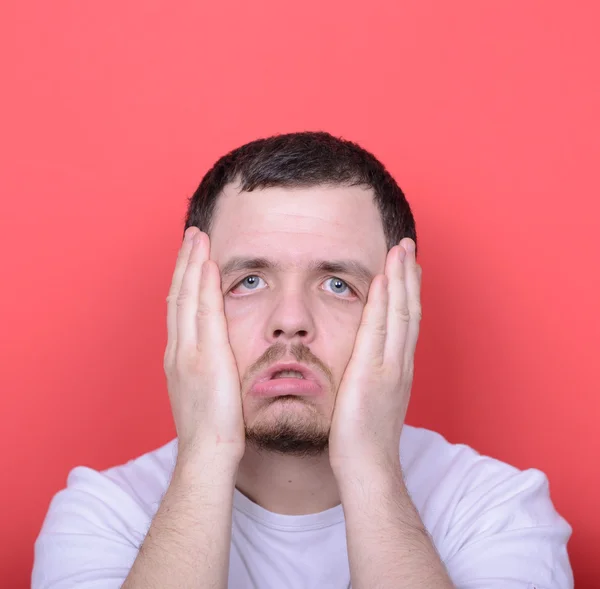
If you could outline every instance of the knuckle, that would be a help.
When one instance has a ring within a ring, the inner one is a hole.
[[[410,317],[409,309],[407,308],[405,304],[397,304],[394,308],[395,313],[397,314],[402,321],[409,321]]]
[[[212,311],[209,305],[202,301],[201,300],[198,304],[197,310],[196,312],[196,316],[198,320],[203,320],[211,315]]]
[[[190,292],[188,288],[182,287],[175,297],[176,302],[176,306],[179,308],[185,305],[189,299],[190,297]]]
[[[374,329],[375,334],[379,336],[385,336],[387,332],[387,325],[384,323],[377,323],[379,324],[375,324]]]
[[[385,335],[387,332],[387,326],[385,321],[380,320],[376,320],[373,318],[369,319],[369,317],[361,319],[359,326],[359,330],[371,331],[378,335]]]

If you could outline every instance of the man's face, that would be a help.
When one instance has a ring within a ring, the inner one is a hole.
[[[383,272],[387,251],[380,215],[373,201],[373,192],[360,187],[317,187],[298,189],[277,187],[239,193],[236,187],[228,185],[217,201],[211,234],[211,257],[219,265],[230,342],[238,367],[247,440],[257,448],[298,455],[317,455],[325,450],[337,391],[345,369],[350,359],[371,280],[351,267],[349,271],[314,268],[316,262],[357,262],[372,276]],[[256,375],[278,362],[296,362],[306,366],[318,374],[323,385],[321,394],[310,396],[291,395],[262,397],[249,394]],[[277,268],[248,267],[225,273],[227,264],[237,257],[267,259]]]

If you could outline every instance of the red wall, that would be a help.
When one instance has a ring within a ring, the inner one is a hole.
[[[174,436],[162,368],[166,331],[166,297],[181,234],[186,201],[209,166],[226,151],[249,140],[277,132],[323,129],[359,142],[382,159],[405,191],[416,216],[423,276],[423,318],[408,423],[427,427],[521,468],[538,467],[549,476],[554,503],[575,529],[569,547],[578,589],[597,587],[600,510],[598,506],[600,301],[598,176],[600,77],[596,2],[442,0],[398,1],[208,2],[142,0],[93,2],[16,0],[2,3],[0,18],[1,102],[0,227],[3,282],[0,296],[2,400],[0,431],[3,455],[1,495],[0,577],[7,588],[28,586],[33,544],[53,494],[64,486],[69,469],[82,463],[101,470],[159,446]]]

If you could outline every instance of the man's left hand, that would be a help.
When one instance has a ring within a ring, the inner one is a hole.
[[[329,459],[336,478],[367,475],[399,468],[399,445],[411,391],[414,371],[414,358],[421,317],[420,291],[422,270],[416,261],[413,239],[405,238],[388,252],[384,274],[376,275],[371,284],[352,354],[341,381],[335,404],[329,438]]]

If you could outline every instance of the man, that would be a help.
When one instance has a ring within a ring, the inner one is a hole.
[[[535,469],[522,471],[461,445],[452,445],[437,433],[404,424],[411,389],[420,318],[421,267],[417,264],[415,222],[403,192],[378,160],[357,145],[322,133],[296,133],[254,141],[226,155],[208,172],[190,201],[185,232],[167,299],[168,340],[163,362],[178,439],[129,463],[101,472],[78,466],[69,475],[66,488],[54,497],[35,547],[33,589],[100,588],[151,589],[196,588],[519,589],[566,589],[574,587],[566,546],[573,529],[552,507],[546,475]]]

